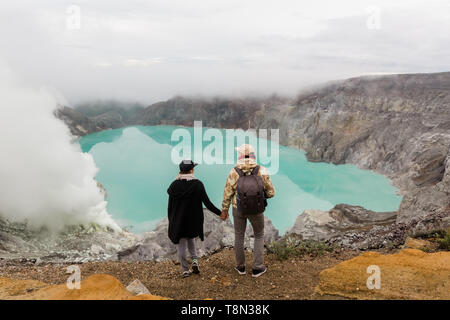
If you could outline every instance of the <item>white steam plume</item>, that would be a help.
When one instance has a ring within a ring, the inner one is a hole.
[[[54,111],[57,107],[57,100],[48,90],[42,89],[37,90],[20,86],[10,70],[0,63],[0,216],[13,221],[27,221],[33,227],[47,226],[51,230],[60,230],[66,225],[77,224],[98,223],[119,230],[117,225],[106,211],[106,201],[94,178],[98,170],[91,155],[82,152],[78,144],[73,142],[73,138],[65,124],[54,116]]]

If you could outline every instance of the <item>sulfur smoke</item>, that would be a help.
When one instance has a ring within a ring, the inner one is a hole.
[[[18,81],[5,66],[0,65],[0,217],[19,222],[26,221],[32,227],[46,226],[51,230],[60,230],[66,225],[95,223],[120,229],[107,212],[105,199],[94,178],[98,170],[91,155],[82,152],[79,146],[74,140],[65,124],[54,116],[58,103],[56,96],[45,89],[36,89],[20,86]]]

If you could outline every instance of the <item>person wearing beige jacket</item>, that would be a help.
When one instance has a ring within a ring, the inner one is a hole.
[[[264,212],[252,215],[245,215],[238,211],[236,197],[237,183],[240,176],[236,168],[241,170],[244,175],[250,175],[257,165],[254,149],[251,145],[245,144],[236,149],[238,152],[238,160],[235,168],[231,169],[228,175],[224,190],[222,205],[222,212],[221,217],[224,221],[228,216],[229,207],[232,205],[232,212],[234,221],[235,241],[234,247],[236,262],[236,271],[242,275],[246,273],[245,266],[244,237],[248,219],[253,227],[255,240],[254,242],[253,259],[254,257],[252,275],[254,277],[258,277],[266,272],[267,268],[264,264]],[[275,190],[266,168],[260,165],[257,174],[261,177],[264,187],[265,198],[272,198],[275,194]]]

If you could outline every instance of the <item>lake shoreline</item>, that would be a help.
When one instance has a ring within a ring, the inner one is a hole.
[[[167,196],[165,189],[172,181],[177,171],[176,165],[171,157],[180,144],[185,148],[186,141],[172,141],[173,133],[178,130],[178,126],[134,126],[85,136],[78,140],[83,150],[89,150],[100,170],[97,174],[97,179],[108,192],[108,210],[116,221],[122,221],[121,225],[133,226],[133,231],[139,233],[149,231],[147,225],[165,217]],[[310,162],[306,158],[304,152],[295,148],[276,145],[277,153],[271,152],[278,162],[271,162],[277,170],[277,174],[271,176],[277,195],[269,201],[266,214],[283,234],[291,228],[300,213],[313,209],[325,211],[340,203],[359,205],[377,212],[397,210],[401,200],[391,182],[381,175],[359,169],[349,164],[338,165]],[[195,150],[194,161],[201,164],[196,168],[196,177],[203,181],[210,198],[219,206],[222,200],[223,187],[227,174],[234,164],[227,164],[229,149],[217,156],[211,156],[206,150],[211,149],[211,141],[202,141],[201,150],[202,154],[199,160],[195,143],[195,128],[186,126],[186,133],[190,138],[187,145]],[[227,133],[216,129],[221,138],[219,146],[225,148]],[[244,138],[246,134],[243,130],[236,136]],[[255,137],[255,142],[258,146],[261,141]],[[235,159],[235,151],[232,147],[232,154]]]

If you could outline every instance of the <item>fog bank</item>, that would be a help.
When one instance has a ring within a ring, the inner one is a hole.
[[[4,65],[0,64],[0,191],[0,216],[18,222],[26,220],[33,227],[47,226],[52,230],[60,230],[65,225],[75,224],[98,223],[119,229],[106,210],[106,201],[94,178],[98,170],[91,155],[82,152],[78,144],[74,140],[65,124],[53,115],[58,103],[57,98],[49,90],[22,87],[9,69]]]

